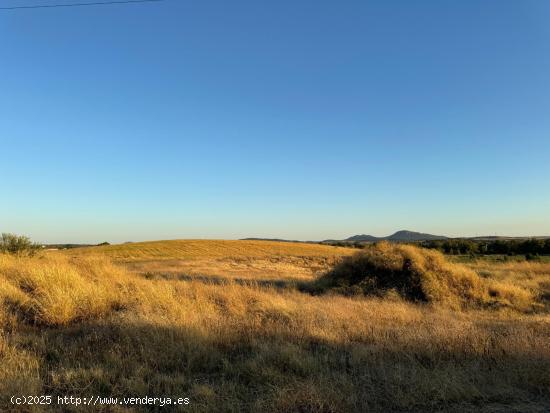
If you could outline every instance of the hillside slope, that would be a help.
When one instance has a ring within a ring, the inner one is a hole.
[[[436,235],[406,230],[400,230],[390,235],[382,237],[379,237],[367,234],[357,234],[341,240],[329,239],[321,241],[325,243],[344,242],[378,242],[382,241],[399,242],[416,242],[420,241],[443,240],[449,239],[448,237],[440,235]]]
[[[73,249],[63,252],[72,256],[93,255],[98,254],[105,255],[117,261],[126,261],[160,259],[179,259],[186,260],[211,258],[254,258],[283,256],[306,257],[334,257],[352,254],[353,249],[315,244],[269,241],[241,240],[171,240],[167,241],[154,241],[102,246]]]
[[[439,240],[448,239],[445,236],[429,234],[406,230],[400,230],[391,235],[384,237],[377,237],[370,235],[364,235],[366,234],[351,236],[343,241],[358,242],[373,242],[387,240],[387,241],[406,242],[411,242],[433,240]]]
[[[253,280],[285,282],[302,281],[323,273],[343,257],[353,254],[354,249],[314,244],[266,241],[236,240],[171,240],[91,247],[66,250],[60,253],[73,257],[103,256],[127,267],[130,271],[154,278],[175,279],[206,276],[213,280],[225,279],[244,280]]]

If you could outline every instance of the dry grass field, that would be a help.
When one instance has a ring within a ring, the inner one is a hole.
[[[47,253],[31,258],[0,255],[0,411],[93,411],[116,412],[161,411],[226,412],[348,412],[428,411],[543,412],[550,410],[550,326],[549,299],[550,263],[488,263],[482,260],[464,265],[449,262],[437,252],[384,245],[355,254],[356,250],[317,245],[252,241],[168,241],[88,248]],[[12,394],[133,397],[154,396],[190,397],[190,405],[156,410],[150,406],[40,407],[15,408],[8,401]]]
[[[314,244],[247,240],[236,241],[232,240],[176,240],[168,241],[146,242],[90,248],[73,249],[63,252],[73,257],[106,256],[115,262],[123,265],[132,272],[154,278],[185,279],[207,277],[212,281],[216,279],[232,279],[238,281],[255,281],[264,283],[284,284],[310,280],[328,270],[343,256],[355,253],[354,249]]]

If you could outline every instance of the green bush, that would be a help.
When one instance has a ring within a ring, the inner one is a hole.
[[[32,242],[29,237],[16,235],[17,234],[2,233],[0,240],[0,253],[7,253],[17,255],[22,255],[33,256],[40,249],[40,245]]]

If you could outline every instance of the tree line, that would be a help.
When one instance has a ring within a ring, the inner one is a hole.
[[[500,239],[494,240],[480,240],[458,239],[423,241],[419,243],[424,248],[436,249],[446,254],[455,255],[464,255],[471,254],[492,255],[496,254],[503,255],[550,255],[550,238],[546,239],[534,239],[510,240],[504,240]]]
[[[511,239],[482,240],[462,239],[456,239],[436,240],[413,242],[407,242],[405,243],[432,249],[436,249],[443,253],[450,255],[526,255],[527,257],[541,255],[550,255],[550,238],[546,239],[539,239],[534,238],[521,240]],[[368,242],[330,241],[321,244],[336,246],[357,248],[361,249],[372,243]]]

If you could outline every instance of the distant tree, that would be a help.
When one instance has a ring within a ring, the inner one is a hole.
[[[490,244],[490,249],[492,253],[497,254],[507,254],[511,251],[510,249],[510,245],[507,241],[503,240],[497,240]]]
[[[488,244],[485,242],[480,242],[478,246],[478,252],[481,254],[487,254],[489,249],[488,248]]]
[[[2,233],[0,240],[0,252],[5,253],[17,255],[24,255],[31,256],[35,255],[37,251],[42,247],[37,244],[32,242],[29,237],[6,233]]]
[[[528,239],[530,240],[525,240],[521,245],[523,254],[524,253],[531,254],[540,254],[544,253],[545,241],[540,239]]]
[[[96,245],[99,246],[106,246],[111,244],[108,242],[103,242],[99,244]]]

